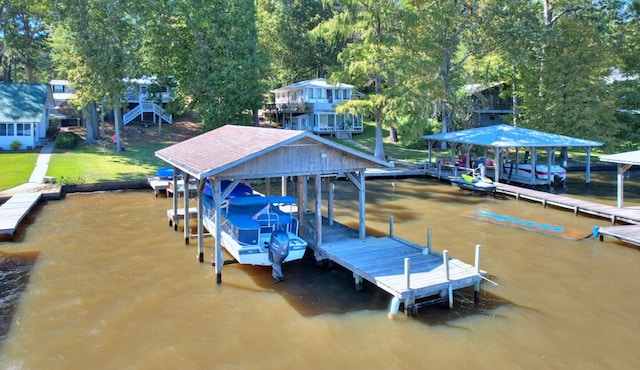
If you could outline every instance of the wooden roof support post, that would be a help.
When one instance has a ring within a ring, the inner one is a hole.
[[[321,175],[316,173],[315,178],[315,194],[316,192],[315,201],[315,209],[316,241],[318,246],[322,245],[322,225],[321,202]]]
[[[502,168],[501,157],[500,159],[501,149],[498,147],[493,147],[494,151],[494,157],[495,155],[494,162],[494,180],[495,182],[499,182],[500,178],[500,169]]]
[[[173,218],[174,230],[178,231],[177,230],[178,226],[178,218],[177,220],[178,212],[178,200],[177,195],[178,191],[177,186],[178,188],[178,180],[177,180],[179,172],[177,167],[174,167],[173,170],[172,184],[173,188],[173,197],[172,201],[173,207]]]
[[[359,216],[359,238],[363,241],[366,237],[366,224],[365,222],[366,218],[365,203],[366,205],[365,190],[365,171],[363,170],[359,172],[359,209],[360,207]]]
[[[202,263],[204,260],[204,237],[203,216],[204,204],[203,199],[204,187],[206,183],[207,179],[202,179],[198,181],[197,196],[197,218],[198,222],[197,227],[198,239],[197,243],[198,249],[198,256],[197,254],[198,261]]]
[[[286,196],[287,194],[287,178],[286,176],[282,176],[281,179],[281,194],[282,196]]]
[[[591,153],[591,147],[585,147],[585,150],[587,154],[586,173],[586,177],[585,181],[587,185],[588,184],[590,183],[590,177]]]
[[[297,214],[298,220],[298,225],[304,225],[304,215],[306,208],[306,203],[307,203],[306,199],[307,195],[306,186],[306,176],[297,176],[297,181],[298,191],[297,189],[298,194],[303,194],[303,196],[296,197]]]
[[[183,201],[184,209],[184,231],[183,235],[184,235],[185,244],[188,245],[189,243],[189,227],[190,229],[189,220],[189,197],[190,193],[189,184],[190,178],[189,174],[185,173],[183,177],[183,185],[184,203]]]
[[[366,226],[365,221],[366,217],[365,204],[365,170],[358,172],[358,178],[353,173],[349,172],[344,172],[347,177],[354,185],[359,191],[359,238],[363,240],[366,238]]]
[[[222,200],[221,193],[221,180],[218,178],[214,178],[213,187],[213,192],[215,215],[215,247],[214,252],[215,254],[213,258],[215,266],[216,274],[216,282],[219,286],[222,282],[222,270],[223,262],[222,258],[221,241],[221,223],[222,219],[220,215],[221,209],[220,205]]]
[[[333,202],[334,204],[335,182],[334,183],[335,177],[326,177],[325,180],[327,184],[328,192],[328,215],[329,225],[333,225],[334,223],[334,207]]]
[[[551,172],[553,160],[555,149],[555,147],[547,147],[547,166],[548,170],[547,174],[548,180],[548,185],[551,185],[553,180],[551,174]]]
[[[624,192],[624,173],[633,166],[629,164],[618,163],[617,166],[617,208],[623,208]]]

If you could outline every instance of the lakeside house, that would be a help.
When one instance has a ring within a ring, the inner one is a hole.
[[[346,101],[352,100],[357,93],[353,91],[354,86],[342,83],[329,84],[323,77],[317,79],[301,81],[271,91],[275,96],[275,103],[265,105],[264,115],[271,120],[277,122],[285,129],[304,130],[320,135],[325,134],[333,135],[339,138],[350,138],[353,133],[363,133],[363,115],[341,114],[336,113],[336,105]]]
[[[19,149],[32,149],[42,144],[46,137],[49,121],[49,114],[54,108],[54,101],[52,91],[49,84],[15,83],[0,83],[0,149],[5,150],[11,150],[12,143],[16,142],[20,144]]]
[[[152,116],[152,122],[157,123],[163,121],[172,125],[172,115],[167,113],[165,110],[166,105],[170,102],[173,94],[173,88],[163,84],[155,77],[145,77],[125,81],[128,85],[124,99],[127,104],[127,111],[123,116],[123,124],[126,125],[136,119],[142,122],[147,122],[144,115],[149,112]]]
[[[510,120],[506,117],[514,114],[513,100],[511,97],[511,90],[506,94],[502,94],[506,90],[510,90],[509,86],[501,81],[488,86],[479,84],[472,84],[464,86],[466,90],[471,97],[473,104],[473,108],[471,120],[472,127],[484,127],[499,124],[510,124]]]

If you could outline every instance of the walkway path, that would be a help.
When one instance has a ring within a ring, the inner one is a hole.
[[[50,189],[57,185],[47,184],[43,183],[47,172],[49,163],[55,144],[55,142],[50,142],[42,147],[40,152],[34,169],[30,177],[29,182],[23,184],[7,190],[0,192],[0,198],[7,198],[15,194],[27,192],[36,192]]]

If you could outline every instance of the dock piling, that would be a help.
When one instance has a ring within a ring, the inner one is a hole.
[[[481,274],[480,263],[480,259],[481,245],[477,243],[476,247],[475,256],[475,269],[477,274],[479,275]],[[477,281],[474,285],[474,301],[477,302],[479,301],[480,281]]]
[[[406,286],[406,289],[409,290],[411,289],[410,284],[410,263],[411,259],[409,258],[405,258],[404,261],[404,270]]]

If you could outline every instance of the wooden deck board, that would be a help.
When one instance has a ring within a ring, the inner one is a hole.
[[[640,246],[640,225],[627,225],[623,226],[599,227],[598,232],[601,241],[603,240],[603,236],[607,236],[615,238],[633,245]]]
[[[581,213],[608,219],[613,223],[617,221],[634,224],[640,224],[640,211],[634,208],[621,208],[559,195],[536,190],[501,183],[497,183],[497,192],[503,194],[513,196],[517,199],[524,199],[541,203],[545,206],[549,205],[562,208],[573,210],[576,214]]]
[[[449,266],[449,280],[446,279],[442,255],[433,251],[428,254],[423,254],[423,248],[398,238],[385,237],[381,238],[368,237],[364,240],[355,239],[345,240],[336,243],[324,242],[319,248],[311,241],[310,246],[318,251],[323,255],[400,299],[412,298],[416,299],[436,294],[451,285],[456,289],[473,285],[483,278],[476,272],[475,267],[458,260],[450,259]],[[405,258],[410,258],[410,276],[409,283],[410,289],[406,288],[405,263]]]
[[[0,234],[8,234],[13,235],[19,224],[30,211],[35,206],[42,196],[41,193],[21,193],[14,195],[6,202],[0,206]]]

